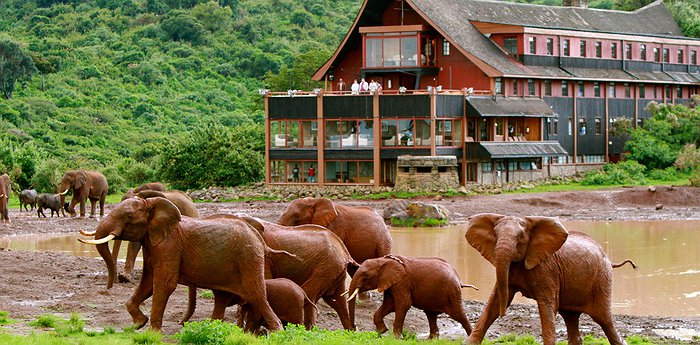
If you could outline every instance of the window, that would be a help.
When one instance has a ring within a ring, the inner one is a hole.
[[[493,170],[493,166],[491,162],[483,162],[482,165],[482,172],[486,173],[488,172],[492,172]]]
[[[697,63],[697,52],[694,50],[692,50],[690,54],[690,62],[691,64],[696,65]]]
[[[594,97],[600,97],[600,83],[598,82],[594,82]]]
[[[583,81],[579,81],[578,84],[578,91],[577,96],[580,97],[584,97],[585,95],[585,88],[584,83]]]
[[[570,56],[570,40],[568,39],[564,39],[563,42],[563,55],[566,56]]]
[[[654,49],[653,47],[653,57],[655,62],[660,62],[660,54],[659,49],[655,47]]]
[[[625,97],[626,98],[631,98],[631,91],[630,84],[628,83],[624,83]]]
[[[513,37],[509,38],[504,38],[504,47],[506,51],[513,55],[517,55],[518,53],[518,43],[517,38]]]
[[[546,42],[547,48],[547,54],[549,55],[553,55],[554,47],[554,42],[553,38],[547,38]]]
[[[518,95],[518,81],[517,79],[513,79],[513,95]]]
[[[663,62],[665,63],[669,63],[669,50],[668,48],[664,48],[663,51]]]
[[[587,129],[587,122],[585,118],[579,118],[578,122],[579,126],[578,130],[580,135],[586,135]]]
[[[677,63],[679,64],[683,64],[684,62],[684,52],[683,48],[679,48],[677,51]]]
[[[528,95],[530,96],[534,96],[535,94],[535,83],[533,79],[528,79]]]
[[[315,183],[316,171],[318,165],[316,161],[280,161],[272,160],[270,166],[270,177],[272,183]],[[315,169],[313,175],[309,176],[309,169],[311,168]]]
[[[437,119],[435,129],[435,146],[456,146],[462,143],[461,120],[455,119]],[[431,144],[428,138],[430,138],[430,128],[429,121],[425,119],[427,126],[424,131],[423,140],[419,146],[430,146]]]
[[[503,90],[502,79],[500,78],[496,78],[495,81],[495,93],[498,94],[502,95],[503,94]]]
[[[665,96],[666,100],[670,100],[671,98],[671,90],[669,85],[666,85],[664,86],[665,90]]]
[[[552,95],[552,91],[551,80],[545,80],[544,83],[545,92],[544,90],[545,96],[550,96]]]
[[[602,119],[599,117],[598,117],[594,119],[594,123],[595,127],[594,126],[595,131],[595,135],[601,135],[602,133]]]
[[[639,99],[640,98],[644,98],[646,97],[645,92],[645,85],[640,83],[638,86]]]
[[[329,183],[370,183],[370,180],[373,179],[373,161],[327,161],[325,165],[325,180]]]
[[[569,96],[568,82],[565,80],[563,81],[562,82],[562,96],[567,97]]]
[[[613,59],[617,59],[617,44],[616,42],[612,42],[610,48],[611,58]]]
[[[597,58],[601,58],[602,56],[602,42],[598,41],[596,41],[595,44],[595,53]]]
[[[365,63],[366,67],[384,67],[407,66],[415,66],[419,65],[418,56],[418,34],[415,32],[404,32],[400,33],[374,33],[365,35]]]
[[[450,54],[450,43],[447,39],[443,38],[443,47],[442,45],[443,52],[443,56],[449,56]]]
[[[550,135],[554,136],[558,135],[558,119],[556,118],[547,118],[547,122],[548,124],[547,128],[549,132]]]
[[[646,44],[640,44],[640,59],[644,61],[648,60],[647,59],[647,55],[646,57],[647,51],[647,49]]]
[[[570,117],[568,120],[568,135],[571,136],[572,134],[572,120]]]
[[[585,40],[581,40],[580,43],[580,57],[586,57],[586,42]]]
[[[676,88],[676,98],[680,99],[681,97],[682,99],[682,87],[679,85],[677,85]]]
[[[616,96],[616,90],[615,83],[610,81],[608,91],[608,96],[612,98],[615,98]]]
[[[270,121],[270,148],[295,148],[299,147],[308,148],[312,148],[317,146],[317,121],[283,121]]]
[[[632,58],[632,45],[628,43],[629,44],[625,44],[625,57],[627,60],[631,60]]]
[[[325,132],[326,147],[335,148],[372,147],[374,142],[373,120],[352,120],[344,120],[340,121],[334,120],[326,120],[325,122],[326,134]]]
[[[536,38],[534,37],[529,37],[529,52],[530,54],[535,55],[536,53]]]

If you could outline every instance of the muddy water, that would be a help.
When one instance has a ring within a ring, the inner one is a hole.
[[[613,287],[613,314],[665,316],[696,316],[700,314],[700,245],[697,240],[700,233],[700,221],[628,221],[624,222],[563,222],[567,229],[585,232],[599,242],[615,263],[628,258],[633,259],[639,267],[636,271],[628,265],[614,270]],[[466,228],[464,225],[438,229],[392,229],[395,253],[416,256],[440,256],[456,267],[463,282],[476,285],[481,290],[462,289],[465,299],[487,301],[495,282],[495,269],[480,254],[469,245],[464,238]],[[534,303],[518,294],[513,303]]]
[[[568,229],[586,232],[599,242],[615,263],[628,258],[632,259],[640,266],[636,271],[627,265],[614,270],[613,291],[613,314],[665,316],[700,316],[700,245],[697,240],[700,234],[700,221],[627,221],[623,222],[563,222]],[[464,240],[465,225],[435,229],[409,229],[395,228],[391,230],[394,241],[394,253],[415,256],[437,256],[443,258],[455,266],[464,282],[478,286],[480,290],[463,289],[464,299],[487,301],[495,281],[494,268]],[[0,247],[18,250],[58,251],[73,255],[100,258],[93,246],[77,242],[79,235],[51,234],[47,235],[15,236],[0,238]],[[513,303],[534,303],[518,295]],[[123,260],[126,251],[124,243],[119,257]]]

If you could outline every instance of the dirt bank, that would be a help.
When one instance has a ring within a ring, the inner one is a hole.
[[[69,256],[61,253],[17,251],[1,249],[0,257],[0,310],[7,310],[13,319],[32,320],[45,312],[67,316],[72,312],[80,313],[89,328],[113,327],[120,328],[130,325],[131,319],[123,306],[134,288],[135,284],[118,284],[111,290],[105,290],[106,271],[101,260]],[[520,215],[537,215],[556,216],[564,220],[627,220],[700,219],[700,188],[679,188],[657,187],[655,191],[639,187],[600,191],[453,197],[440,200],[427,199],[448,208],[454,223],[465,223],[469,215],[486,212]],[[6,248],[7,236],[46,233],[73,233],[81,229],[94,229],[97,223],[94,219],[49,218],[39,220],[34,213],[20,212],[13,208],[10,215],[12,224],[0,224],[0,248]],[[661,334],[700,334],[700,317],[672,317],[664,318],[615,315],[616,326],[623,335],[639,334],[657,337]],[[513,305],[505,318],[496,322],[487,336],[493,338],[506,333],[539,333],[539,318],[535,307],[528,305]],[[271,221],[278,219],[287,204],[279,202],[242,202],[238,203],[202,203],[197,205],[201,214],[244,212]],[[179,288],[169,301],[165,316],[164,331],[171,334],[181,329],[177,322],[186,307],[186,296],[184,288]],[[380,302],[379,294],[374,294],[371,301],[362,303],[358,310],[358,327],[362,330],[373,330],[372,314]],[[427,323],[423,312],[412,310],[407,318],[406,329],[422,335],[427,332]],[[323,303],[319,303],[320,312],[319,327],[336,329],[341,326],[333,311]],[[442,336],[454,338],[465,334],[448,318],[442,316],[439,320]],[[473,324],[484,307],[481,301],[466,301],[465,306],[470,320]],[[211,301],[200,299],[193,321],[207,318],[213,307]],[[587,318],[582,317],[582,332],[602,336],[600,328]],[[343,204],[371,206],[381,213],[387,200],[375,201],[348,201]],[[25,321],[17,325],[7,326],[17,332],[29,332]],[[565,339],[564,321],[558,320],[559,339]],[[148,300],[143,310],[147,313],[151,305]],[[233,311],[229,310],[226,317],[230,319]],[[392,314],[386,320],[391,323]]]

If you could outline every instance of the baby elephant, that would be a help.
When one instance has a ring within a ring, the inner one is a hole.
[[[428,319],[430,331],[429,338],[438,337],[437,316],[444,312],[462,325],[469,336],[472,329],[463,309],[461,287],[474,287],[462,284],[456,270],[444,260],[439,258],[420,258],[395,255],[388,255],[383,257],[364,261],[351,280],[348,292],[353,291],[348,298],[348,302],[354,304],[356,293],[374,289],[384,293],[384,301],[374,315],[374,322],[378,333],[383,333],[388,330],[383,320],[386,315],[392,312],[396,312],[393,330],[394,336],[398,338],[402,333],[404,320],[408,310],[413,306],[424,311]],[[351,308],[350,317],[354,326],[354,308]]]
[[[32,189],[28,189],[26,190],[22,190],[19,196],[20,206],[20,211],[22,211],[22,207],[26,211],[33,211],[37,202],[38,194],[36,190]],[[27,208],[28,205],[32,208],[29,210]]]
[[[45,214],[43,213],[43,209],[51,209],[51,217],[53,217],[54,211],[59,218],[60,216],[59,212],[60,210],[65,218],[65,212],[61,204],[60,198],[57,195],[48,193],[42,193],[38,195],[37,200],[38,207],[37,210],[37,214],[39,218],[42,216],[46,218]]]

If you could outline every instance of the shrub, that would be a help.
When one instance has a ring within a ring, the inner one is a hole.
[[[9,313],[6,311],[0,311],[0,325],[4,325],[12,323],[12,320],[9,319]]]
[[[234,336],[238,338],[246,337],[252,342],[257,341],[256,336],[244,334],[242,330],[235,325],[218,320],[206,320],[199,322],[187,322],[179,332],[173,336],[177,340],[182,344],[203,345],[205,344],[210,345],[224,344],[227,337]]]
[[[39,193],[46,192],[56,192],[56,189],[59,184],[64,173],[69,170],[64,161],[56,158],[49,158],[38,163],[36,167],[36,171],[31,178],[31,184]]]
[[[66,322],[60,322],[56,327],[56,332],[58,336],[65,337],[70,335],[82,333],[83,332],[84,322],[77,313],[72,313],[70,319]]]
[[[133,343],[147,345],[158,344],[162,343],[161,338],[162,340],[162,333],[155,331],[150,330],[140,333],[134,333],[132,339]]]
[[[650,179],[664,181],[673,181],[681,178],[681,175],[677,169],[673,167],[669,167],[665,169],[655,169],[650,171],[647,175]]]
[[[55,328],[57,325],[59,320],[56,316],[49,314],[44,314],[40,316],[36,319],[36,320],[29,323],[30,326],[44,328]]]
[[[633,184],[646,184],[646,179],[644,174],[646,167],[633,160],[628,160],[615,164],[605,164],[603,171],[592,171],[587,173],[581,183],[584,185],[610,185]]]

